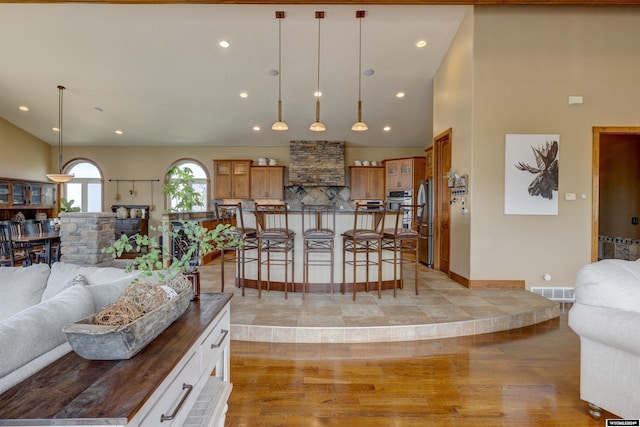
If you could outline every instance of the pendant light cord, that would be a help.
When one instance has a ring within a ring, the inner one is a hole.
[[[361,86],[362,64],[362,18],[359,18],[359,62],[358,73],[359,89],[358,100],[361,101]]]
[[[279,27],[278,46],[279,52],[278,73],[278,80],[279,78],[278,87],[279,87],[278,100],[281,101],[281,26],[282,18],[277,19],[279,23]],[[279,121],[281,121],[281,119],[279,116]]]
[[[61,85],[58,85],[59,93],[59,124],[58,147],[58,155],[59,173],[62,174],[62,149],[63,127],[63,92],[65,89],[65,87]]]
[[[319,83],[320,79],[320,60],[321,32],[320,28],[321,24],[321,15],[316,14],[318,21],[318,38],[317,61],[317,81],[316,104],[316,122],[320,122],[320,87]]]

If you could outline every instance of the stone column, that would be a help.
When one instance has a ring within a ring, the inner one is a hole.
[[[60,245],[61,261],[79,265],[104,267],[116,265],[111,255],[102,253],[102,248],[112,245],[115,240],[115,222],[116,214],[109,212],[93,212],[87,213],[82,212],[78,213],[60,213]]]

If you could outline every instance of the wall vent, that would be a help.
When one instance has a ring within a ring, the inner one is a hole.
[[[566,287],[531,287],[531,292],[549,299],[554,301],[569,302],[574,302],[575,300],[574,288]]]

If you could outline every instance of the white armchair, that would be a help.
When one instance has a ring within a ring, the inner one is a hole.
[[[583,267],[577,274],[575,286],[576,301],[569,313],[569,326],[580,336],[581,350],[581,362],[580,397],[589,404],[589,413],[595,418],[601,417],[601,408],[625,419],[640,419],[640,261],[604,260]]]

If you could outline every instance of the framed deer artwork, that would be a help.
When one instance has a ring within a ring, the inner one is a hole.
[[[506,134],[505,141],[505,196],[504,213],[512,215],[558,215],[559,143],[559,134]]]

